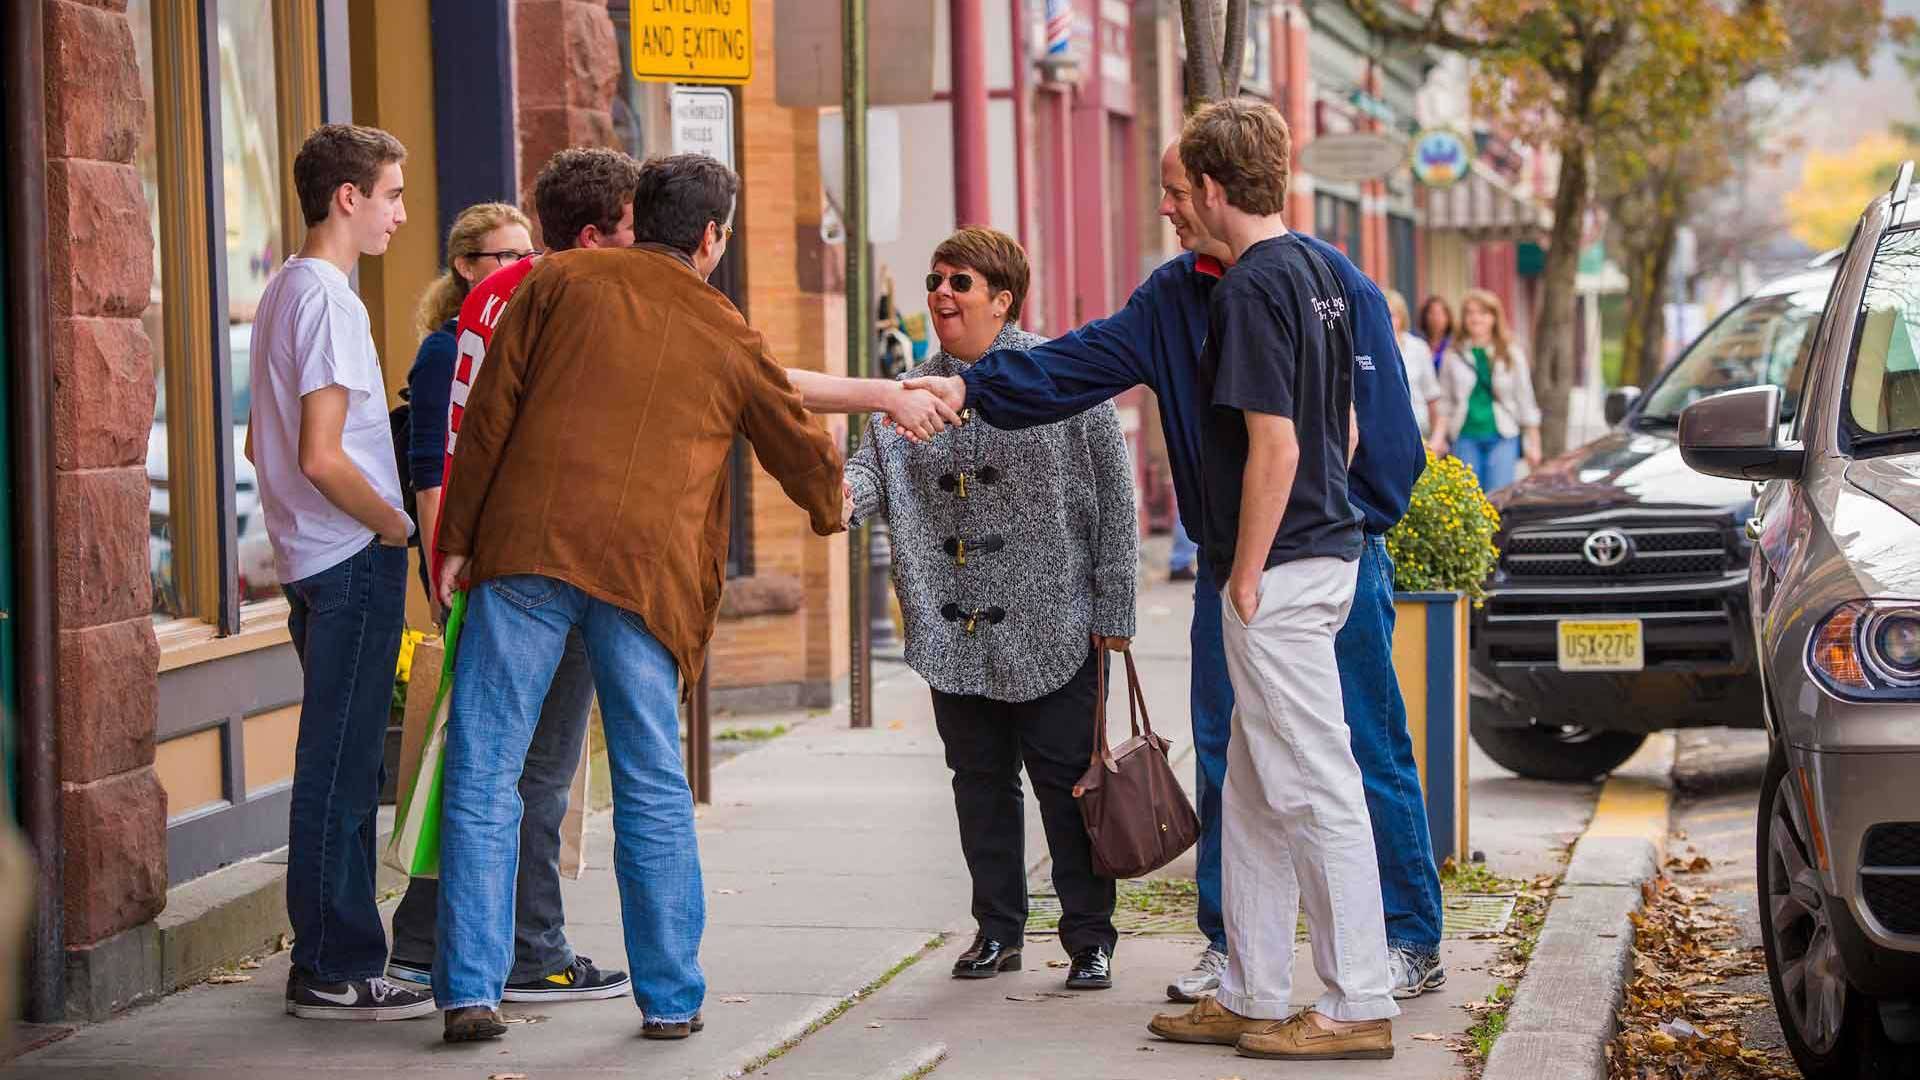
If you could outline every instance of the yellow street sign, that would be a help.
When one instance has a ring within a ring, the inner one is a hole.
[[[638,81],[722,84],[745,84],[752,76],[751,0],[632,0],[630,7],[632,73]]]

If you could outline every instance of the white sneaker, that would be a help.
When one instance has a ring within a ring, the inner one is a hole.
[[[1193,969],[1168,985],[1166,992],[1170,1002],[1193,1003],[1219,989],[1221,976],[1227,964],[1227,956],[1225,952],[1209,947],[1202,953]]]
[[[1397,999],[1410,999],[1444,986],[1447,980],[1447,972],[1440,966],[1437,952],[1430,956],[1420,956],[1402,948],[1389,948],[1389,959],[1392,995]]]

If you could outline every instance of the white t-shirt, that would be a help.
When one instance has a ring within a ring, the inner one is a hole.
[[[386,388],[365,307],[338,266],[322,259],[297,257],[289,258],[260,296],[251,342],[251,433],[260,493],[280,581],[290,584],[334,567],[368,545],[376,534],[330,501],[304,475],[298,463],[302,397],[335,384],[348,390],[349,405],[342,437],[343,449],[380,496],[397,509],[404,506],[386,402]]]
[[[1402,332],[1398,337],[1409,386],[1410,396],[1419,428],[1423,437],[1431,435],[1429,403],[1442,398],[1442,391],[1434,365],[1431,350],[1424,340],[1414,334]]]

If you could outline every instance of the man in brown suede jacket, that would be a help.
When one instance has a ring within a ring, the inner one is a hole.
[[[739,179],[711,157],[684,154],[647,163],[634,198],[636,248],[565,251],[542,258],[505,310],[470,398],[438,532],[443,600],[471,585],[457,656],[444,766],[439,940],[432,978],[450,1042],[503,1035],[497,1009],[513,959],[513,893],[521,808],[515,789],[545,694],[570,630],[582,632],[600,701],[614,790],[615,866],[634,993],[647,1038],[679,1038],[699,1029],[705,984],[697,956],[706,914],[690,794],[680,760],[677,701],[699,675],[717,615],[728,542],[727,462],[734,437],[741,434],[821,536],[842,529],[842,459],[827,432],[810,418],[784,372],[731,303],[706,280],[725,252]]]

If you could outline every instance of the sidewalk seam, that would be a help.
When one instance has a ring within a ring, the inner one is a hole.
[[[1672,736],[1660,733],[1667,743],[1666,785],[1628,776],[1608,777],[1595,806],[1594,815],[1574,848],[1560,886],[1556,890],[1531,960],[1518,982],[1504,1033],[1491,1050],[1480,1080],[1534,1080],[1549,1074],[1560,1080],[1607,1080],[1606,1048],[1617,1030],[1617,1015],[1631,970],[1634,944],[1631,916],[1644,908],[1644,884],[1660,874],[1671,817]],[[1580,1014],[1571,1018],[1562,1011],[1571,1003],[1579,1006]]]

